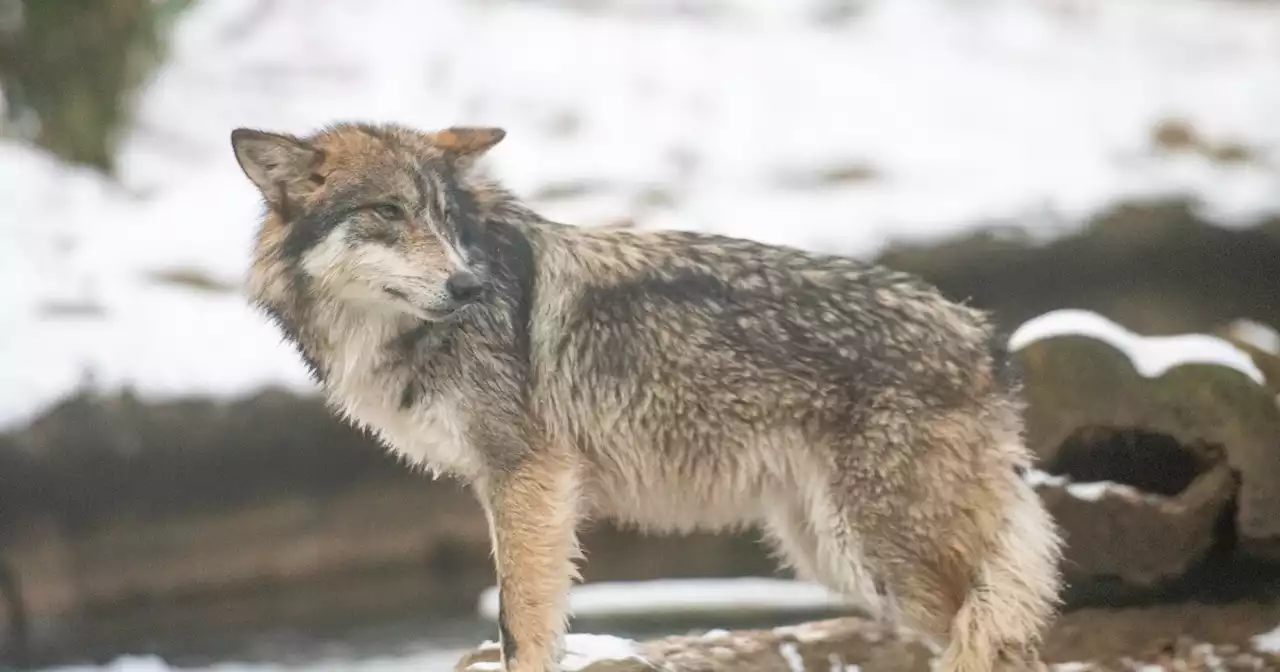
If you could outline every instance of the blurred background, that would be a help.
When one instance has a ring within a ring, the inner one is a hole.
[[[325,411],[299,360],[240,291],[261,202],[231,155],[228,133],[237,125],[302,134],[338,119],[396,121],[426,129],[458,123],[503,126],[509,136],[488,158],[494,173],[546,215],[573,224],[704,230],[875,260],[924,275],[952,297],[992,311],[1007,332],[1061,308],[1087,311],[1133,332],[1129,351],[1095,335],[1043,340],[1018,351],[1029,374],[1029,440],[1045,460],[1035,484],[1069,532],[1069,609],[1049,648],[1058,661],[1114,654],[1181,635],[1245,644],[1280,623],[1280,421],[1276,394],[1280,388],[1280,2],[1256,0],[0,0],[0,658],[7,667],[142,670],[223,665],[222,669],[449,669],[462,652],[497,634],[480,598],[493,579],[483,515],[459,484],[415,475]],[[661,539],[597,524],[586,533],[585,581],[619,587],[605,602],[634,600],[627,581],[786,577],[751,533]],[[812,614],[723,610],[682,619],[658,605],[650,616],[583,616],[574,628],[644,637],[737,623],[775,623]],[[1157,376],[1137,362],[1135,351],[1193,364]],[[743,584],[662,584],[676,591]],[[1202,341],[1157,339],[1194,332]]]

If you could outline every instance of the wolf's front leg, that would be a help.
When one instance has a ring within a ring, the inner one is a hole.
[[[578,577],[574,561],[578,556],[576,529],[578,509],[578,478],[574,461],[568,456],[546,450],[527,454],[516,466],[493,477],[485,497],[494,546],[500,599],[499,630],[503,663],[507,672],[557,672],[567,622],[566,601],[571,582]]]

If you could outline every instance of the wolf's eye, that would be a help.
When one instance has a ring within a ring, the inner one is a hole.
[[[399,205],[389,203],[375,205],[374,209],[378,216],[384,219],[392,221],[402,220],[406,217],[404,211]]]

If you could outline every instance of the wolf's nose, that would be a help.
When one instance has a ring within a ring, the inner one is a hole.
[[[461,271],[450,276],[446,282],[446,288],[452,298],[457,301],[464,302],[476,299],[483,290],[483,283],[476,274],[466,271]]]

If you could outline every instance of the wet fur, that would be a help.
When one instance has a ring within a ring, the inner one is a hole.
[[[954,672],[1035,667],[1040,636],[1057,604],[1060,537],[1036,495],[1018,476],[1032,459],[1023,446],[1020,403],[985,313],[949,301],[914,276],[848,259],[708,234],[584,229],[546,221],[476,169],[474,162],[503,137],[496,129],[451,129],[429,133],[388,125],[339,124],[304,139],[238,130],[232,137],[237,157],[268,203],[249,274],[252,297],[297,347],[337,412],[376,433],[393,452],[426,469],[455,476],[472,485],[489,519],[501,598],[500,633],[508,671],[555,671],[565,625],[565,598],[579,557],[575,531],[585,517],[606,518],[661,533],[759,526],[798,574],[863,598],[891,619],[947,642],[942,668]],[[445,278],[459,271],[475,272],[489,284],[483,299],[440,318]],[[378,202],[400,204],[403,220],[379,216]]]

